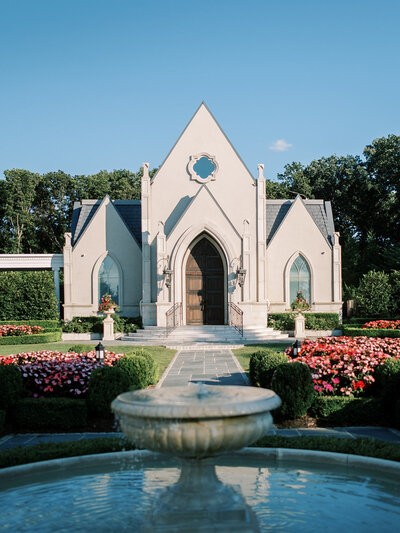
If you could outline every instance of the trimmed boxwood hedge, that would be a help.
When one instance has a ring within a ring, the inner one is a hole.
[[[276,369],[282,364],[286,364],[290,358],[287,355],[281,352],[272,352],[267,349],[262,350],[262,349],[250,355],[249,368],[249,377],[253,386],[259,386],[265,388],[270,388],[273,375]]]
[[[30,335],[22,335],[8,336],[0,337],[0,345],[8,345],[31,344],[35,344],[48,343],[55,342],[61,340],[62,335],[61,330],[57,331],[51,331],[47,333],[34,334]]]
[[[103,324],[104,316],[79,317],[75,316],[71,321],[64,322],[62,328],[64,333],[103,333]],[[123,317],[116,314],[111,315],[114,321],[114,331],[128,333],[133,332],[142,327],[142,322],[141,317]]]
[[[0,271],[1,300],[0,317],[1,320],[7,320],[11,317],[16,320],[55,319],[59,319],[59,312],[57,299],[54,290],[54,279],[52,271]]]
[[[372,338],[378,338],[376,337],[386,338],[384,337],[393,338],[400,338],[400,330],[386,329],[364,329],[360,327],[353,327],[353,325],[346,325],[342,325],[343,335],[348,336],[364,336]]]
[[[320,419],[323,419],[325,424],[329,425],[346,426],[373,425],[380,425],[386,420],[386,414],[384,409],[382,400],[378,398],[354,398],[335,396],[316,396],[310,409],[310,414]]]
[[[309,367],[299,362],[280,364],[274,372],[271,383],[271,389],[278,394],[282,401],[281,406],[275,411],[277,419],[295,419],[305,415],[312,404],[315,394],[311,374]]]
[[[6,415],[6,411],[4,410],[0,410],[0,436],[3,435],[4,431],[5,419]]]
[[[340,327],[339,316],[337,313],[314,313],[304,312],[305,320],[305,327],[309,330],[333,330]],[[268,315],[268,324],[277,330],[286,331],[294,330],[295,326],[295,320],[296,313],[291,312],[287,313],[272,313]]]
[[[47,429],[67,430],[75,428],[82,428],[87,426],[87,410],[85,400],[66,398],[24,398],[16,403],[12,410],[13,421],[18,428],[34,430]]]
[[[39,320],[0,320],[0,325],[18,325],[39,326],[44,328],[46,332],[53,331],[59,331],[61,326],[59,320],[43,320],[37,319]]]

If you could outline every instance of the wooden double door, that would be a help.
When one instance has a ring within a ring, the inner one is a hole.
[[[225,297],[224,284],[224,271],[222,259],[216,247],[206,238],[202,238],[192,249],[188,258],[186,266],[186,323],[193,325],[217,325],[224,324],[224,301]]]

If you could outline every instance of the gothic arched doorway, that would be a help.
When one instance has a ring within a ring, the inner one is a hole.
[[[205,237],[200,240],[194,245],[189,254],[186,265],[186,323],[193,325],[220,325],[224,324],[224,301],[225,297],[224,282],[224,268],[222,258],[216,247]]]

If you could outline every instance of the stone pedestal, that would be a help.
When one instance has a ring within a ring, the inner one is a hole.
[[[296,315],[295,320],[295,327],[294,336],[297,338],[304,338],[305,336],[305,317],[301,314],[300,313]]]
[[[114,321],[111,317],[111,316],[114,312],[113,308],[112,310],[106,311],[105,310],[106,317],[103,321],[103,341],[108,341],[115,340],[114,333]]]

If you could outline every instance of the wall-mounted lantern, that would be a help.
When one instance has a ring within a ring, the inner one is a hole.
[[[172,278],[173,270],[168,269],[164,269],[163,273],[166,287],[170,287],[172,283]]]
[[[240,287],[243,287],[245,282],[246,276],[246,269],[240,268],[240,269],[238,268],[236,273],[237,277],[237,282]]]

